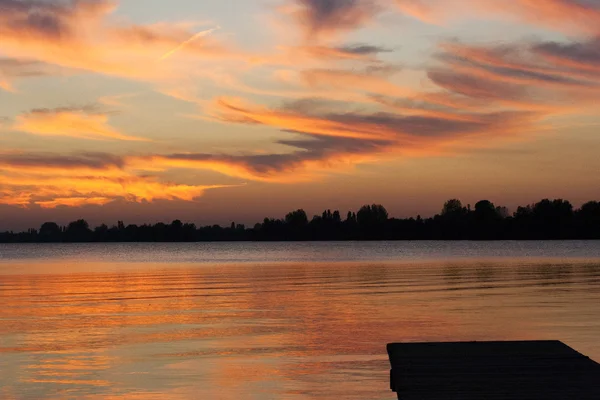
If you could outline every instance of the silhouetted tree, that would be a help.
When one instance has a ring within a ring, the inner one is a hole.
[[[537,237],[546,238],[564,238],[568,237],[572,228],[573,216],[574,218],[573,206],[567,201],[561,199],[553,200],[544,199],[538,203],[533,207],[532,214],[535,232]]]
[[[493,203],[488,200],[481,200],[475,204],[475,210],[474,208],[475,217],[481,219],[488,219],[497,217],[496,208]]]
[[[301,209],[288,213],[285,217],[285,225],[284,234],[279,238],[282,240],[298,240],[303,239],[306,233],[306,228],[309,222],[308,217],[305,211]]]
[[[452,199],[447,201],[446,201],[443,207],[442,212],[442,216],[463,216],[467,211],[467,209],[463,207],[461,201],[457,199]]]
[[[493,203],[487,200],[483,200],[476,203],[474,211],[472,213],[472,222],[473,224],[470,237],[471,239],[484,240],[488,240],[500,238],[501,234],[500,230],[501,226],[500,223],[502,218],[498,212],[498,210]]]
[[[337,224],[341,223],[341,215],[339,210],[335,210],[333,214],[333,222]]]
[[[307,215],[305,211],[301,209],[288,213],[285,218],[285,221],[290,227],[301,228],[305,227],[308,223],[308,219]]]
[[[375,204],[369,205],[362,206],[356,215],[358,228],[360,229],[363,238],[367,238],[378,239],[384,237],[384,228],[389,216],[387,210],[382,205]]]
[[[357,221],[360,226],[366,226],[379,225],[385,223],[388,218],[388,212],[382,205],[374,204],[372,205],[368,205],[362,206],[356,215]]]
[[[441,216],[437,217],[434,217],[435,238],[440,239],[467,239],[468,235],[467,228],[468,224],[467,217],[469,213],[468,209],[462,206],[461,200],[456,199],[453,199],[446,201],[442,209]]]
[[[167,233],[166,234],[169,241],[176,242],[180,242],[184,241],[183,232],[183,224],[181,220],[175,220],[165,229],[167,229]]]
[[[92,231],[90,230],[88,222],[82,219],[78,220],[70,223],[69,224],[65,232],[65,237],[67,241],[72,242],[87,242],[91,241],[92,237]]]
[[[577,226],[581,234],[581,237],[585,239],[600,239],[600,202],[596,201],[591,201],[584,204],[576,214]]]
[[[349,211],[348,210],[346,222],[353,223],[357,223],[357,218],[356,213]]]
[[[182,232],[182,240],[186,242],[192,242],[196,240],[196,231],[197,229],[195,224],[191,223],[187,223],[183,225]]]
[[[501,206],[497,206],[496,208],[496,212],[501,219],[505,219],[509,217],[509,212],[507,207]]]
[[[94,229],[94,235],[93,233],[94,241],[106,242],[104,241],[110,241],[109,233],[109,229],[107,225],[103,224]]]
[[[60,242],[62,239],[62,231],[58,224],[54,222],[46,222],[40,227],[39,234],[39,240],[42,242]]]

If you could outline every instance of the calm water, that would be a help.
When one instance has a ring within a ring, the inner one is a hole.
[[[524,242],[466,243],[422,242],[382,243],[253,244],[98,245],[0,245],[0,399],[119,398],[146,399],[394,399],[387,386],[389,369],[384,346],[391,341],[478,340],[505,339],[560,339],[582,352],[600,361],[600,242]]]

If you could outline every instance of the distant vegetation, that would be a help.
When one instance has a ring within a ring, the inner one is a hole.
[[[519,208],[511,216],[505,207],[497,207],[488,200],[479,201],[474,207],[464,207],[459,200],[453,199],[445,203],[440,214],[424,219],[420,217],[404,219],[390,218],[385,208],[380,205],[366,205],[356,212],[348,212],[344,217],[337,211],[327,210],[309,220],[305,210],[297,210],[289,213],[282,219],[267,219],[250,228],[232,223],[230,227],[222,227],[217,225],[201,227],[176,220],[169,224],[160,223],[153,225],[126,225],[120,220],[116,226],[101,225],[92,230],[85,220],[74,221],[64,228],[53,222],[44,223],[39,230],[31,229],[26,232],[16,233],[10,232],[0,233],[0,242],[183,242],[206,241],[282,241],[331,240],[496,240],[507,239],[520,240],[543,239],[600,239],[600,202],[592,201],[575,210],[569,201],[562,200],[543,200],[538,203]]]

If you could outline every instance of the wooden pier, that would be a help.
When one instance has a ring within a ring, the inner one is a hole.
[[[399,400],[467,400],[471,399],[538,400],[600,400],[600,364],[581,354],[559,341],[517,341],[515,342],[468,342],[446,343],[395,343],[387,346],[392,368],[390,377],[391,389],[398,394]]]

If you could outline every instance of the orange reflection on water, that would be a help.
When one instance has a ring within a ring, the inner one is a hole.
[[[306,399],[310,398],[389,399],[385,344],[394,341],[525,339],[560,338],[587,355],[600,359],[600,346],[595,339],[600,331],[600,266],[595,263],[536,262],[526,266],[516,263],[459,262],[451,264],[410,264],[374,263],[193,266],[181,267],[158,265],[117,272],[110,265],[93,273],[30,275],[4,275],[2,280],[0,320],[0,393],[3,398],[133,398]]]

